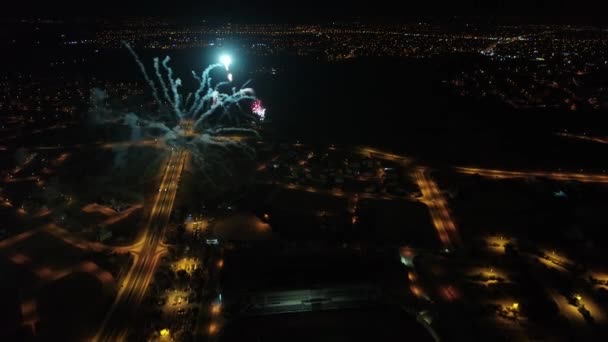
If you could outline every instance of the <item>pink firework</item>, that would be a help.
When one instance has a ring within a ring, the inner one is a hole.
[[[264,119],[266,110],[263,106],[261,100],[260,101],[259,99],[254,101],[251,108],[252,112],[259,116],[262,119]]]

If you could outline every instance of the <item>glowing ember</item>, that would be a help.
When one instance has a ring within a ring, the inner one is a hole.
[[[261,100],[258,99],[253,102],[251,110],[252,110],[252,112],[259,116],[262,120],[264,119],[266,110],[263,106]]]

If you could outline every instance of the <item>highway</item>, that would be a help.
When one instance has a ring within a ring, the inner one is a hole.
[[[428,174],[428,168],[420,167],[415,170],[413,175],[415,180],[423,195],[421,202],[427,205],[433,222],[443,246],[448,249],[452,249],[461,245],[461,240],[456,228],[456,226],[451,217],[449,211],[448,206],[446,201],[434,180]]]
[[[190,154],[188,150],[177,149],[172,151],[164,170],[158,193],[156,195],[151,210],[149,218],[141,237],[132,251],[134,258],[134,263],[122,282],[116,298],[105,319],[98,333],[92,341],[126,341],[128,330],[128,322],[137,314],[137,310],[143,299],[147,289],[153,277],[161,256],[166,252],[166,247],[162,242],[164,228],[168,223],[178,189],[179,179]]]
[[[478,175],[484,177],[500,179],[519,178],[525,178],[538,177],[551,179],[561,181],[574,181],[588,183],[608,183],[608,174],[602,174],[567,172],[526,171],[511,171],[492,169],[461,167],[457,167],[456,171],[460,173],[472,175]]]

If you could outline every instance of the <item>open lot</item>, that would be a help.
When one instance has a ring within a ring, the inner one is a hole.
[[[400,245],[411,245],[421,248],[435,248],[439,247],[439,241],[435,230],[431,221],[428,209],[424,204],[417,202],[406,200],[361,200],[359,205],[361,213],[360,218],[363,225],[368,225],[365,229],[369,229],[361,239],[365,241],[367,236],[372,242]]]
[[[432,341],[431,337],[422,326],[412,317],[403,312],[389,309],[378,308],[362,310],[348,310],[291,314],[245,318],[240,318],[227,325],[220,340],[225,342],[238,341],[329,341],[333,342],[344,341],[388,341],[399,340]]]
[[[260,185],[239,202],[240,208],[248,207],[262,215],[268,212],[270,228],[279,238],[290,240],[359,241],[363,243],[399,245],[410,244],[423,248],[436,248],[439,242],[427,208],[424,204],[408,199],[380,199],[360,197],[356,202],[358,207],[355,213],[350,212],[355,199],[353,193],[336,196],[332,194],[286,189],[280,186]],[[358,217],[353,225],[353,216]]]
[[[225,253],[222,286],[229,292],[244,293],[271,289],[296,288],[305,288],[328,284],[373,282],[378,279],[383,269],[382,259],[376,258],[372,255],[366,255],[355,249],[308,248],[304,245],[282,245],[276,242],[271,242],[256,247],[236,249]]]
[[[19,331],[8,331],[3,329],[3,333],[8,333],[8,340],[20,339],[33,335],[44,340],[77,340],[89,335],[96,327],[112,299],[115,288],[114,278],[111,274],[98,266],[93,260],[104,257],[87,253],[66,243],[58,238],[45,232],[32,231],[3,241],[0,247],[0,273],[3,279],[0,293],[2,297],[2,317],[7,317],[8,326],[20,327]]]
[[[605,199],[608,194],[608,187],[602,185],[571,182],[560,182],[543,179],[528,180],[524,179],[513,179],[497,180],[481,178],[476,176],[449,175],[450,188],[455,195],[451,202],[462,232],[465,237],[474,239],[482,232],[490,234],[495,233],[510,234],[514,236],[547,243],[559,240],[590,240],[600,243],[606,242],[606,237],[601,226],[608,208]],[[443,182],[449,181],[444,177]]]

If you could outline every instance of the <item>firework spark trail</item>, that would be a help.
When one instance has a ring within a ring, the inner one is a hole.
[[[168,92],[168,89],[163,77],[162,76],[160,71],[160,67],[159,58],[157,57],[153,59],[155,72],[161,86],[165,99],[173,106],[174,106],[173,102],[172,102]]]
[[[157,77],[165,96],[166,102],[172,105],[174,112],[178,118],[189,117],[189,118],[206,117],[212,114],[217,108],[221,108],[225,110],[231,105],[243,100],[256,100],[252,94],[250,88],[242,89],[238,91],[234,90],[232,95],[225,94],[220,92],[221,87],[231,84],[231,82],[219,82],[213,87],[210,74],[213,69],[222,67],[222,64],[213,64],[208,67],[202,72],[202,76],[198,77],[195,72],[192,72],[193,78],[199,82],[199,86],[194,95],[194,100],[189,109],[183,110],[183,97],[181,96],[179,88],[183,85],[180,78],[174,78],[173,70],[169,65],[170,57],[166,57],[161,64],[166,72],[170,87],[173,94],[173,99],[169,94],[169,90],[163,76],[160,71],[159,61],[158,57],[154,59],[154,65]],[[135,58],[144,77],[151,87],[154,94],[157,95],[158,93],[155,83],[149,77],[142,62],[132,48],[126,43],[124,43]],[[205,106],[212,98],[216,106],[212,106],[205,111]],[[156,95],[154,99],[159,99]],[[246,94],[250,96],[242,96]],[[165,102],[159,101],[161,104]]]
[[[230,118],[232,118],[230,110],[231,105],[235,105],[238,108],[237,104],[241,101],[245,100],[249,100],[254,101],[256,98],[253,96],[248,95],[244,95],[241,90],[233,95],[220,94],[218,95],[216,104],[212,106],[209,110],[203,112],[194,124],[195,128],[199,127],[204,121],[212,116],[217,113],[218,108],[221,109],[222,117],[227,116]]]
[[[171,88],[173,92],[174,98],[173,103],[175,112],[179,118],[182,118],[184,115],[181,110],[180,105],[181,100],[179,92],[179,88],[181,85],[181,79],[178,78],[174,80],[173,77],[173,72],[172,68],[168,66],[170,60],[170,56],[166,56],[162,63],[162,67],[163,66],[167,72],[167,76],[171,85]]]
[[[159,98],[158,96],[158,92],[154,82],[150,79],[146,70],[145,67],[141,61],[138,56],[129,44],[125,42],[123,42],[123,43],[130,53],[131,53],[139,67],[147,83],[148,83],[152,90],[153,95],[156,101],[160,104],[162,103]]]
[[[161,63],[167,74],[167,78],[173,94],[172,100],[167,85],[160,71],[159,62],[158,58],[154,58],[154,66],[158,80],[165,96],[166,102],[172,106],[174,112],[178,119],[189,118],[196,119],[194,126],[196,130],[206,119],[214,115],[220,109],[223,117],[233,118],[231,110],[233,106],[238,108],[240,113],[244,112],[238,102],[246,100],[256,101],[256,99],[251,88],[242,88],[238,91],[234,87],[231,95],[220,92],[221,88],[231,84],[231,82],[219,82],[214,86],[212,86],[212,79],[210,75],[211,71],[217,68],[221,68],[223,64],[212,64],[203,71],[199,78],[193,70],[193,78],[199,82],[199,87],[194,94],[194,101],[189,109],[185,108],[187,103],[182,103],[183,98],[180,94],[179,88],[183,85],[180,78],[174,78],[173,71],[169,65],[170,57],[167,56]],[[126,42],[125,45],[134,56],[146,80],[151,86],[156,99],[158,99],[156,86],[152,80],[148,76],[144,66],[135,52]],[[214,103],[206,110],[204,110],[211,100]],[[243,85],[248,85],[248,81]],[[207,93],[201,97],[204,92]]]
[[[161,138],[169,146],[182,146],[188,148],[192,153],[193,162],[205,177],[212,181],[208,171],[217,172],[216,168],[226,175],[232,174],[229,166],[230,158],[226,158],[226,153],[236,152],[248,159],[255,158],[255,150],[244,140],[232,137],[229,135],[240,135],[255,138],[261,138],[254,125],[264,119],[264,109],[255,95],[255,91],[248,86],[250,81],[245,82],[240,88],[232,87],[232,80],[214,79],[213,72],[228,73],[228,69],[221,63],[211,64],[199,74],[192,70],[192,77],[198,83],[192,92],[182,94],[182,81],[174,75],[174,71],[169,64],[171,60],[168,56],[161,60],[157,58],[153,58],[153,67],[157,81],[150,78],[143,63],[131,46],[125,42],[124,44],[133,56],[158,105],[158,111],[154,113],[147,112],[137,115],[133,113],[120,114],[123,118],[122,122],[135,130],[146,132]]]
[[[209,66],[203,71],[200,79],[193,70],[192,73],[194,77],[199,83],[199,87],[195,93],[195,99],[193,104],[188,114],[193,117],[195,109],[199,109],[202,108],[204,99],[205,98],[201,99],[201,95],[207,88],[207,90],[211,89],[211,79],[210,75],[211,71],[217,68],[221,68],[222,64],[217,63]],[[204,96],[209,96],[209,93]]]

